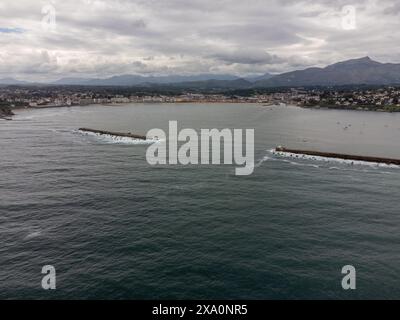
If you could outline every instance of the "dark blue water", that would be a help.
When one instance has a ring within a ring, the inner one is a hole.
[[[90,107],[19,111],[14,121],[0,121],[0,298],[96,298],[125,299],[162,298],[229,299],[400,298],[400,216],[398,202],[400,168],[280,158],[267,151],[278,145],[336,152],[345,152],[400,158],[400,115],[394,114],[299,109],[292,107],[265,107],[253,105],[182,105],[137,105],[113,107]],[[145,160],[146,145],[122,144],[74,133],[80,126],[143,133],[152,128],[168,128],[168,120],[177,120],[180,128],[255,128],[257,168],[252,176],[236,177],[232,166],[149,166]],[[55,266],[57,273],[57,290],[45,292],[41,287],[41,267],[48,264]],[[349,263],[357,269],[357,290],[349,292],[341,288],[341,268]]]

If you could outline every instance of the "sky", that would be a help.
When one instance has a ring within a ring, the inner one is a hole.
[[[367,56],[379,61],[400,63],[400,1],[396,0],[201,0],[34,0],[1,0],[0,5],[0,78],[14,77],[21,80],[48,81],[66,77],[95,77],[100,78],[124,74],[157,75],[188,75],[208,73],[244,76],[268,73],[279,73],[316,66],[324,66],[339,61]]]

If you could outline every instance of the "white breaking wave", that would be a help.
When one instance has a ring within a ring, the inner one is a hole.
[[[276,160],[268,156],[264,156],[263,158],[258,161],[255,165],[255,167],[259,167],[265,162],[271,160]]]
[[[349,165],[360,165],[367,166],[375,168],[400,168],[400,166],[392,164],[388,164],[372,162],[352,160],[343,159],[337,158],[333,158],[318,156],[314,156],[303,154],[297,154],[285,152],[276,151],[276,149],[267,150],[273,155],[284,158],[297,159],[301,160],[302,159],[307,160],[318,161],[322,161],[327,163],[334,162]],[[293,164],[299,165],[299,163],[294,162],[285,160]],[[334,170],[340,168],[334,167],[328,168]]]
[[[312,164],[308,164],[296,162],[288,160],[286,160],[286,159],[282,161],[289,163],[293,165],[300,166],[306,166],[316,168],[320,168],[320,166],[318,165]]]
[[[145,140],[127,137],[123,137],[114,135],[104,134],[100,134],[92,132],[88,132],[79,130],[74,131],[74,132],[81,135],[90,137],[100,141],[104,143],[115,144],[123,144],[144,145],[156,143],[161,141],[162,140],[154,139],[147,139]]]
[[[34,238],[35,238],[41,235],[41,231],[35,231],[37,232],[33,232],[27,235],[24,239],[27,240]]]

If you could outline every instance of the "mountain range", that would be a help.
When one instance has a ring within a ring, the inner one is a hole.
[[[0,81],[0,85],[25,85],[29,84],[29,82],[17,80],[13,78],[1,78]]]
[[[400,64],[386,63],[381,63],[373,60],[368,57],[349,60],[330,65],[324,68],[310,68],[302,70],[284,73],[265,80],[258,81],[254,84],[258,87],[285,87],[308,86],[332,86],[355,85],[379,85],[400,84]]]
[[[93,78],[89,79],[81,78],[64,78],[48,84],[51,85],[74,85],[97,86],[136,86],[153,87],[161,85],[182,88],[188,88],[205,89],[214,88],[235,89],[258,88],[287,87],[324,86],[367,85],[391,85],[400,84],[400,64],[388,63],[382,63],[375,61],[368,57],[358,58],[336,63],[323,68],[319,68],[315,67],[274,75],[267,73],[261,76],[244,78],[226,74],[219,75],[213,74],[203,74],[191,76],[174,75],[168,76],[157,76],[123,75],[102,79]],[[9,78],[4,79],[0,79],[0,85],[25,85],[30,83]]]
[[[114,76],[109,78],[101,79],[91,78],[93,79],[77,78],[63,78],[52,83],[56,85],[79,85],[102,86],[133,86],[147,84],[167,84],[185,82],[199,81],[216,80],[224,81],[228,80],[235,80],[239,78],[231,75],[205,74],[199,74],[201,75],[187,76],[176,75],[166,76],[152,76],[130,75],[126,75]]]

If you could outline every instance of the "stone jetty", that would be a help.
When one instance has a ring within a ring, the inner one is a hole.
[[[147,139],[146,136],[135,134],[130,133],[125,133],[109,131],[101,130],[86,128],[79,128],[80,131],[84,132],[88,132],[97,134],[102,135],[109,135],[121,137],[126,137],[136,139],[145,140]]]
[[[275,149],[276,153],[277,152],[296,154],[302,155],[313,156],[342,159],[346,160],[361,161],[379,163],[387,164],[400,165],[400,159],[387,158],[356,155],[345,154],[313,151],[305,150],[291,149],[280,146]]]

